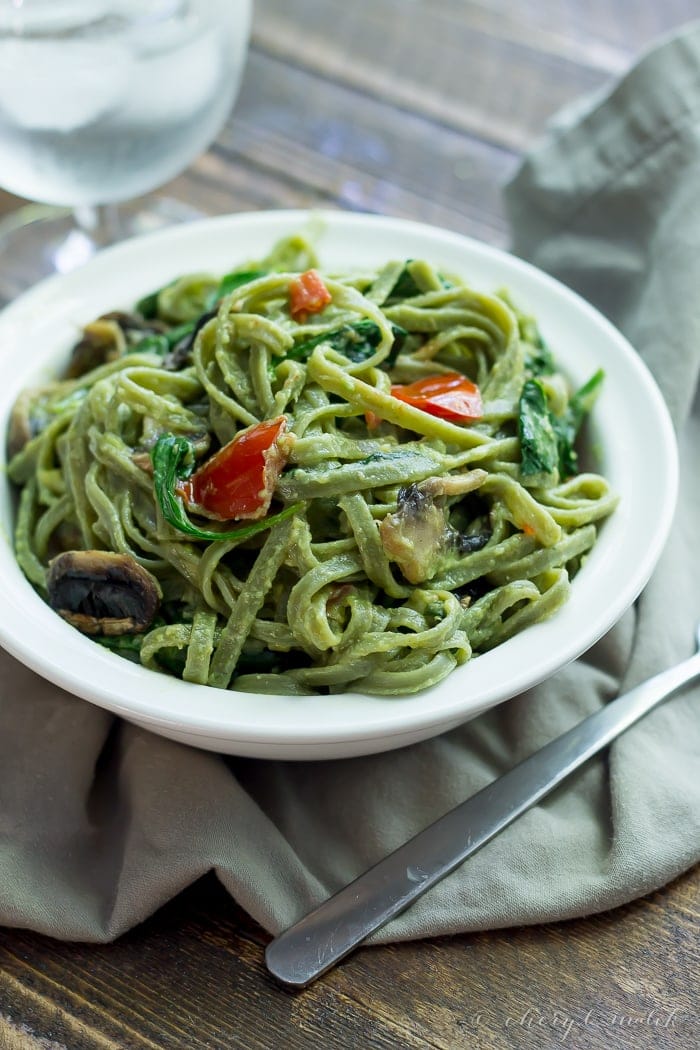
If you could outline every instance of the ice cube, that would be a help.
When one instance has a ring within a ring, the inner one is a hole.
[[[117,42],[93,40],[85,41],[16,38],[0,40],[0,116],[27,130],[70,132],[98,121],[121,104],[130,83],[133,61],[126,47]]]
[[[156,126],[176,121],[182,122],[197,115],[213,98],[221,82],[225,38],[220,40],[212,28],[203,29],[196,19],[162,25],[150,32],[144,30],[134,42],[137,55],[129,85],[129,102],[124,114],[125,121]]]
[[[0,5],[0,30],[9,31],[15,34],[61,32],[87,26],[97,21],[108,13],[112,5],[110,0],[33,0],[25,5],[23,0],[10,0],[10,4],[6,3]]]

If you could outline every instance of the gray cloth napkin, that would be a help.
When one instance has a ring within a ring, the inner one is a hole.
[[[101,941],[117,937],[211,868],[241,906],[270,931],[280,930],[438,816],[624,690],[691,653],[695,620],[700,614],[700,490],[694,470],[700,448],[700,402],[694,401],[700,364],[700,26],[693,26],[647,55],[610,93],[560,117],[523,165],[507,192],[516,250],[585,295],[621,327],[651,367],[670,406],[679,435],[682,459],[681,499],[672,537],[655,575],[634,608],[586,655],[547,682],[446,735],[395,753],[349,760],[301,764],[226,758],[181,746],[134,728],[40,680],[5,654],[0,654],[0,923],[28,927],[62,938]],[[700,689],[693,688],[656,711],[381,932],[377,940],[401,939],[581,916],[616,906],[667,883],[700,859]],[[654,500],[654,477],[648,477],[649,499]]]

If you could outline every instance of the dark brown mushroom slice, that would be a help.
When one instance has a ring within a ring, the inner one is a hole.
[[[118,323],[113,320],[100,319],[84,326],[82,338],[74,345],[66,374],[66,378],[78,378],[95,368],[121,357],[127,348],[124,332]]]
[[[121,311],[115,310],[101,315],[98,320],[103,321],[113,321],[121,328],[124,333],[134,332],[147,334],[154,333],[163,333],[168,330],[168,326],[164,323],[155,319],[146,321],[143,317]]]
[[[160,588],[155,578],[130,555],[96,550],[67,551],[50,561],[47,582],[49,603],[62,617],[83,633],[90,635],[117,635],[143,632],[151,625],[158,609],[161,596]]]

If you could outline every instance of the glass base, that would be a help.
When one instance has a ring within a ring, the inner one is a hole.
[[[170,198],[155,197],[145,200],[95,208],[74,210],[30,203],[0,218],[0,305],[4,305],[45,277],[73,270],[87,262],[102,248],[128,238],[147,233],[178,223],[190,221],[203,217],[203,213],[192,207]]]

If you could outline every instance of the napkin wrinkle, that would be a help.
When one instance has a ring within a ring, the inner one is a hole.
[[[118,748],[123,724],[117,717],[113,717],[108,725],[106,733],[92,764],[92,776],[85,801],[85,815],[90,826],[98,829],[103,826],[109,813],[114,785],[118,775]]]
[[[84,798],[92,779],[94,763],[108,731],[110,715],[94,708],[86,718],[84,703],[58,690],[15,662],[7,653],[0,653],[0,742],[14,742],[15,746],[2,746],[2,764],[0,772],[0,833],[32,837],[38,834],[48,843],[80,831],[85,823]],[[80,740],[81,746],[76,754],[74,740]]]
[[[152,900],[140,885],[146,869],[144,858],[140,859],[139,876],[133,885],[130,880],[130,851],[133,847],[135,817],[125,790],[124,761],[124,742],[125,724],[115,719],[111,731],[99,756],[95,768],[95,775],[87,804],[87,811],[99,833],[93,852],[91,877],[100,881],[102,888],[100,898],[100,924],[110,939],[123,929],[118,916],[123,906],[124,886],[128,887],[126,893],[132,900],[128,909],[131,914],[131,923],[142,921],[153,909]]]
[[[133,726],[125,726],[121,770],[134,812],[121,880],[126,892],[119,885],[109,923],[111,931],[128,929],[133,905],[133,888],[141,879],[149,896],[141,908],[144,917],[155,909],[151,899],[156,893],[166,900],[211,869],[238,903],[270,927],[275,918],[266,905],[289,894],[309,905],[327,896],[327,889],[305,864],[249,792],[242,789],[230,760],[159,737]],[[158,882],[167,870],[172,880],[166,889]],[[173,782],[173,768],[181,775]],[[189,881],[181,881],[189,873]]]
[[[657,152],[683,138],[683,133],[693,129],[700,113],[700,67],[698,63],[700,24],[698,19],[650,47],[626,74],[592,93],[588,101],[576,100],[550,121],[548,129],[521,163],[519,171],[507,189],[506,202],[519,192],[516,183],[520,177],[530,184],[530,190],[537,200],[537,213],[547,221],[546,237],[556,225],[556,238],[563,238],[599,194],[615,194],[619,185],[625,183],[627,176]],[[511,227],[511,232],[517,237],[522,220],[521,216]],[[680,178],[683,173],[670,166],[667,177]]]
[[[562,222],[563,234],[579,220],[583,213],[592,209],[598,196],[605,194],[615,195],[614,186],[624,187],[631,175],[635,175],[658,156],[665,149],[677,148],[679,133],[694,128],[700,115],[700,99],[692,109],[680,112],[677,116],[661,114],[657,116],[659,123],[664,125],[664,131],[660,138],[655,133],[657,128],[649,127],[648,120],[640,121],[635,130],[640,152],[624,157],[618,168],[605,157],[605,149],[599,147],[601,158],[606,167],[605,177],[588,189],[588,194],[578,201]],[[640,218],[644,217],[645,205],[649,208],[647,219],[653,217],[653,197],[640,203]],[[609,145],[618,143],[617,135],[611,135]],[[676,177],[680,179],[681,173],[676,170]],[[608,101],[615,102],[614,94]],[[624,250],[624,246],[618,246],[618,250]]]
[[[621,683],[631,663],[635,637],[637,615],[634,603],[622,616],[614,626],[599,639],[579,659],[579,665],[592,668],[600,673],[600,698],[605,702],[613,698],[619,692]]]
[[[338,762],[245,763],[244,781],[246,787],[285,839],[292,843],[295,854],[329,891],[337,889],[350,878],[370,866],[449,808],[455,791],[462,791],[462,776],[457,766],[439,762],[433,753],[434,745],[429,740],[416,755],[410,748],[392,753],[393,763],[388,766],[382,755],[363,756]],[[388,813],[396,818],[388,821],[383,816]]]
[[[671,188],[665,188],[663,221],[653,216],[653,229],[643,223],[644,199],[649,197],[647,186],[658,181],[656,174],[636,168],[627,180],[616,183],[615,193],[609,193],[605,208],[586,208],[579,230],[548,238],[533,210],[541,202],[509,196],[512,219],[516,229],[512,248],[591,300],[614,323],[623,330],[650,367],[668,403],[675,426],[688,415],[697,384],[700,365],[700,347],[696,341],[688,341],[684,327],[675,323],[694,300],[697,247],[686,230],[688,214],[697,214],[700,204],[697,185],[682,187],[683,200],[676,202]],[[675,155],[664,159],[657,151],[648,158],[655,168],[688,170],[697,163],[697,148],[694,143],[691,156],[684,156],[690,149],[674,139]],[[658,259],[670,260],[669,271],[675,275],[671,281],[664,266],[655,264]],[[581,258],[595,258],[595,264],[582,269]],[[539,246],[529,251],[531,236]],[[636,253],[638,260],[636,268],[630,258]],[[609,238],[613,237],[616,248],[611,251]],[[624,265],[621,264],[621,244],[624,248]],[[630,233],[630,215],[636,220]]]

